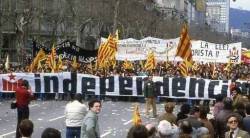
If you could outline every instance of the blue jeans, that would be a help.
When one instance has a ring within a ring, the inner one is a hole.
[[[80,138],[81,132],[81,127],[66,127],[66,138]]]

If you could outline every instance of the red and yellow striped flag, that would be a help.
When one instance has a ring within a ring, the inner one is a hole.
[[[62,55],[59,55],[58,58],[57,69],[58,71],[62,69],[63,67]]]
[[[188,76],[188,68],[185,62],[186,61],[182,61],[178,66],[179,70],[180,70],[181,76],[185,77]]]
[[[180,40],[178,45],[177,50],[176,56],[180,56],[183,59],[187,59],[188,63],[189,61],[191,65],[193,64],[192,53],[191,47],[191,43],[190,38],[188,34],[188,29],[186,24],[185,23],[182,29]]]
[[[117,41],[119,40],[115,40],[119,37],[117,35],[115,39],[112,35],[109,35],[108,40],[107,38],[107,42],[104,43],[99,47],[97,59],[97,66],[102,66],[103,63],[104,65],[105,60],[109,60],[111,56],[112,57],[115,57],[115,55],[117,51]]]
[[[156,62],[155,57],[153,52],[152,51],[148,54],[146,62],[144,66],[145,70],[150,71],[155,68],[156,64]]]
[[[51,72],[54,73],[55,72],[57,68],[56,61],[56,50],[54,46],[54,43],[53,46],[51,50],[51,52],[47,57],[46,64],[48,64],[51,69]]]
[[[135,108],[133,114],[133,119],[132,117],[133,123],[134,125],[138,125],[142,124],[142,121],[140,116],[139,109],[138,105],[135,105]]]
[[[72,68],[73,67],[75,69],[77,69],[79,65],[79,62],[78,64],[77,59],[75,55],[73,58]]]
[[[128,61],[126,58],[125,61],[124,61],[122,66],[123,66],[124,69],[133,69],[133,65],[131,61]]]
[[[40,49],[33,61],[29,68],[29,71],[32,72],[33,71],[36,66],[37,68],[37,66],[39,62],[40,61],[45,58],[46,58],[46,55],[43,49]]]

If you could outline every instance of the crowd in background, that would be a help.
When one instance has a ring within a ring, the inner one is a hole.
[[[247,98],[241,95],[241,91],[235,86],[229,90],[231,90],[232,97],[228,98],[221,95],[216,95],[216,101],[212,109],[209,104],[203,106],[199,105],[182,104],[179,112],[176,116],[173,112],[176,103],[165,103],[165,113],[158,113],[155,117],[159,120],[157,124],[143,124],[132,126],[128,133],[127,138],[194,138],[198,137],[203,138],[223,137],[233,138],[237,136],[245,138],[249,138],[250,128],[250,104]],[[91,74],[103,77],[116,75],[125,76],[135,76],[148,75],[168,77],[177,77],[182,76],[179,67],[180,62],[158,62],[155,68],[151,71],[146,71],[144,68],[145,61],[138,61],[132,62],[132,66],[130,68],[126,68],[123,61],[116,61],[115,66],[111,64],[108,68],[96,69],[95,62],[89,63],[78,63],[77,67],[73,66],[72,61],[64,60],[62,68],[57,72],[74,72],[86,74]],[[246,64],[236,64],[228,63],[224,64],[216,63],[195,63],[192,67],[188,69],[188,76],[193,77],[209,79],[230,80],[244,80],[248,81],[250,78],[250,65]],[[27,60],[25,64],[17,66],[11,65],[8,70],[5,69],[3,60],[0,64],[0,72],[1,74],[13,72],[29,72],[29,66],[31,61]],[[51,72],[50,68],[45,65],[38,69],[31,71],[36,73],[47,72],[45,73]],[[213,108],[212,117],[208,115]]]
[[[108,67],[104,68],[96,68],[96,65],[94,61],[90,63],[77,63],[77,67],[73,66],[73,61],[67,60],[63,60],[62,67],[56,72],[76,72],[86,74],[91,74],[96,75],[101,77],[108,76],[118,75],[125,76],[129,76],[150,75],[157,76],[176,77],[181,76],[181,73],[179,67],[180,62],[172,61],[164,61],[156,63],[155,69],[148,71],[144,69],[145,61],[132,61],[130,68],[124,67],[124,61],[117,61],[113,64]],[[242,80],[246,80],[250,79],[250,64],[246,64],[242,63],[241,64],[225,63],[194,63],[192,67],[188,68],[188,76],[200,78],[219,80],[235,80],[239,79]],[[0,61],[0,74],[8,73],[13,72],[30,72],[29,68],[32,61],[31,59],[27,59],[24,64],[16,66],[10,64],[10,68],[6,71],[4,64],[4,60]],[[41,67],[33,70],[32,72],[39,73],[50,73],[51,69],[44,63]]]

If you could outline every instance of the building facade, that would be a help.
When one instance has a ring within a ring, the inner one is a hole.
[[[177,17],[182,21],[186,21],[190,24],[194,24],[192,23],[199,24],[204,24],[205,22],[205,7],[206,5],[205,0],[194,1],[190,0],[156,0],[158,7],[160,7],[162,12],[166,13],[166,15],[171,16]]]
[[[230,4],[230,0],[207,0],[206,5],[206,20],[207,22],[210,26],[212,28],[216,31],[220,32],[229,33],[229,14]]]

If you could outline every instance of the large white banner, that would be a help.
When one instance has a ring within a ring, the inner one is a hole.
[[[101,78],[101,77],[91,75],[87,74],[81,74],[66,72],[60,73],[39,73],[35,74],[31,73],[24,73],[2,74],[0,76],[0,92],[14,92],[18,85],[20,85],[23,79],[28,80],[31,86],[31,90],[36,93],[81,93],[85,95],[98,95],[121,96],[143,96],[144,78],[146,76],[138,76],[128,77],[114,76]],[[229,90],[229,86],[232,81],[218,80],[213,80],[197,78],[165,77],[160,77],[154,76],[153,81],[155,82],[156,90],[157,95],[162,97],[177,98],[205,99],[211,99],[218,94],[222,94],[226,96],[230,96]],[[237,86],[241,87],[243,92],[247,92],[248,89],[245,81],[240,81],[242,82],[237,82]]]
[[[241,61],[241,50],[242,44],[240,43],[222,44],[209,43],[209,42],[198,40],[200,41],[192,41],[192,49],[193,59],[194,61],[203,62],[209,62],[224,63],[228,63],[229,61],[230,58],[232,62],[236,63],[240,63]]]
[[[119,40],[118,45],[118,51],[116,55],[116,59],[119,60],[124,60],[126,59],[131,61],[136,60],[146,60],[149,51],[153,51],[155,55],[157,61],[164,61],[168,60],[171,61],[175,60],[176,61],[183,60],[179,57],[175,57],[175,56],[179,41],[179,38],[171,39],[162,39],[150,37],[149,37],[139,40],[133,39],[131,38],[127,39]],[[239,41],[239,43],[224,44],[217,44],[199,40],[195,41],[191,41],[193,57],[194,61],[201,62],[209,62],[224,63],[228,63],[230,58],[232,62],[236,63],[240,63],[241,61],[241,49],[242,45]],[[106,39],[102,38],[102,42],[106,41]]]

